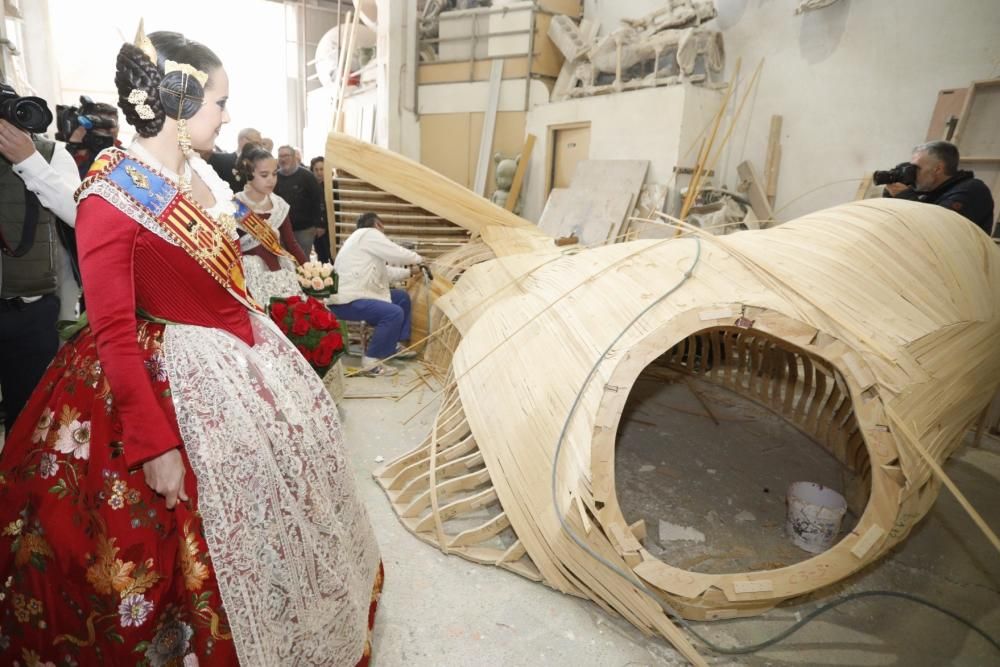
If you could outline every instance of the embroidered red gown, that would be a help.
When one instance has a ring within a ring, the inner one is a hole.
[[[232,352],[245,354],[270,331],[181,248],[163,239],[100,197],[91,195],[79,203],[77,234],[90,325],[62,348],[9,435],[0,462],[0,664],[55,665],[228,665],[265,664],[297,649],[281,646],[267,631],[310,638],[330,628],[308,628],[301,608],[297,615],[258,604],[291,566],[316,567],[277,552],[272,576],[249,594],[231,582],[222,595],[214,555],[226,558],[227,583],[246,578],[229,542],[238,543],[255,554],[272,554],[265,532],[259,546],[245,526],[274,527],[252,515],[260,508],[216,495],[233,494],[209,476],[197,480],[187,450],[199,439],[197,407],[187,408],[179,421],[174,405],[199,405],[174,400],[178,388],[197,399],[198,371],[187,371],[181,387],[169,376],[163,339],[168,328],[186,332],[178,341],[199,341],[200,331],[225,340]],[[179,446],[185,459],[188,501],[170,512],[144,481],[141,463]],[[273,419],[295,422],[294,409],[272,386]],[[333,651],[320,636],[316,647],[303,646],[304,664],[321,664],[321,654]],[[376,585],[365,611],[370,629],[381,580],[379,565]],[[205,536],[206,515],[233,534]],[[298,583],[297,606],[310,603],[308,584]],[[310,503],[343,502],[311,492]],[[239,618],[236,624],[222,601],[227,594]],[[259,630],[261,626],[288,618],[288,627]],[[219,517],[219,508],[235,508],[239,516]],[[204,451],[219,455],[217,440],[208,441]],[[214,495],[203,509],[199,491]],[[136,318],[140,311],[165,324]],[[366,664],[368,647],[355,658]]]

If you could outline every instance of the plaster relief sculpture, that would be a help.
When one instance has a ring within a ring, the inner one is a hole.
[[[579,26],[567,16],[554,16],[549,28],[549,37],[565,56],[565,63],[553,91],[552,99],[556,100],[682,82],[700,83],[707,82],[711,73],[721,72],[724,64],[724,50],[721,32],[698,27],[716,16],[716,10],[711,0],[671,0],[668,6],[637,19],[624,19],[621,27],[596,40],[596,27],[585,20]]]

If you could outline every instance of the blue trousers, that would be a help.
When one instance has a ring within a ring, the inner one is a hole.
[[[338,319],[350,321],[363,321],[376,328],[371,338],[365,356],[382,359],[395,354],[397,342],[410,339],[411,333],[411,301],[407,291],[400,289],[390,289],[392,303],[373,299],[359,299],[346,304],[334,305],[329,308]]]

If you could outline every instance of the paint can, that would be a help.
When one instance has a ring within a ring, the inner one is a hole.
[[[843,496],[830,488],[811,482],[795,482],[789,486],[786,498],[786,533],[797,547],[811,553],[822,553],[833,545],[839,533],[842,519],[847,509],[847,503]]]

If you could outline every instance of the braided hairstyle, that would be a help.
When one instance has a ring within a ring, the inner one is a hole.
[[[274,159],[271,153],[258,144],[248,142],[244,146],[237,158],[236,166],[237,170],[237,180],[247,183],[252,180],[256,164],[263,159]]]
[[[164,75],[164,65],[166,60],[187,64],[206,73],[221,66],[221,61],[209,48],[200,43],[188,40],[179,33],[159,31],[148,35],[157,52],[157,62],[153,63],[144,52],[132,44],[124,43],[118,53],[115,81],[119,97],[118,104],[124,114],[126,121],[143,137],[154,137],[162,130],[166,116],[177,120],[192,118],[201,107],[204,96],[204,87],[194,76],[186,76],[178,70]],[[140,119],[135,106],[128,102],[129,93],[136,89],[145,91],[147,95],[145,103],[153,110],[153,119]]]

